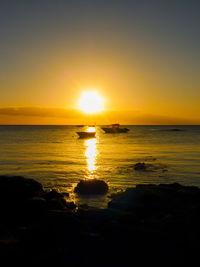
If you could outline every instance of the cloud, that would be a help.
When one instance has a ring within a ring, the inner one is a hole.
[[[200,124],[200,120],[196,120],[184,118],[178,118],[153,114],[145,114],[141,112],[132,110],[127,111],[121,110],[108,110],[100,113],[92,114],[88,114],[84,113],[79,110],[59,108],[27,107],[2,107],[0,110],[0,124],[92,124],[96,122],[98,124],[108,124],[117,122],[123,124],[137,124],[141,125],[170,124]]]
[[[0,108],[0,124],[81,124],[94,123],[94,116],[85,114],[79,110],[60,108],[26,107],[4,107]],[[95,119],[100,116],[98,114],[95,118]]]
[[[0,108],[0,115],[20,116],[30,116],[49,117],[73,117],[77,116],[79,112],[75,110],[67,110],[63,108],[52,108],[34,107],[3,107],[5,108]]]

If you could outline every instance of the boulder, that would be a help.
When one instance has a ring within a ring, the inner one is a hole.
[[[178,128],[175,128],[171,129],[171,131],[183,131],[183,130]]]
[[[56,189],[52,189],[52,190],[45,193],[44,196],[44,197],[46,200],[59,199],[63,198],[63,195],[55,190]]]
[[[63,194],[62,194],[58,192],[54,189],[50,190],[52,191],[47,192],[44,194],[44,198],[46,199],[48,207],[48,209],[53,210],[55,210],[69,208]]]
[[[32,215],[39,214],[45,212],[46,212],[47,208],[47,203],[45,199],[41,197],[34,197],[30,199],[26,202],[27,208],[26,213],[28,212],[34,214]]]
[[[42,195],[44,192],[42,185],[38,182],[32,179],[25,178],[21,176],[0,176],[0,200],[10,199],[11,201],[20,200],[18,199],[23,200],[34,197],[38,196],[38,197]]]
[[[20,176],[0,176],[0,209],[2,221],[3,224],[13,224],[13,225],[22,223],[28,220],[36,215],[42,214],[46,209],[46,203],[42,196],[44,192],[42,185],[36,181],[32,179],[25,178]]]
[[[70,202],[66,202],[66,206],[67,208],[72,210],[76,208],[77,207],[75,203],[72,201]]]
[[[106,194],[108,191],[108,187],[107,183],[101,180],[95,179],[92,179],[88,180],[81,180],[77,185],[75,188],[74,192],[79,194],[88,195],[102,194]]]
[[[61,210],[66,208],[66,201],[64,199],[60,198],[61,199],[55,198],[48,200],[47,203],[48,210]]]
[[[141,162],[137,163],[134,165],[134,169],[137,170],[146,170],[147,168],[146,164],[144,163],[139,163]]]

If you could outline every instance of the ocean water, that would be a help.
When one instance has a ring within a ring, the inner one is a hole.
[[[43,184],[44,188],[50,189],[54,188],[61,192],[69,192],[72,199],[80,203],[90,202],[94,205],[101,203],[106,203],[105,198],[82,199],[74,194],[73,190],[80,179],[89,179],[93,178],[102,179],[108,183],[110,189],[110,193],[132,187],[139,183],[167,183],[178,182],[185,185],[191,185],[200,186],[200,126],[126,126],[131,130],[127,133],[119,134],[105,134],[99,125],[94,128],[86,126],[82,127],[72,126],[0,126],[0,175],[21,175],[28,178],[32,178]],[[92,131],[96,129],[96,138],[87,140],[79,139],[76,133],[78,131]],[[147,165],[147,171],[138,171],[134,169],[134,165],[138,162],[145,162]]]

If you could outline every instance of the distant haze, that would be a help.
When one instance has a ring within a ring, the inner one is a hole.
[[[19,124],[23,125],[42,124],[53,125],[59,124],[63,125],[86,124],[110,124],[114,122],[120,122],[121,124],[146,125],[175,125],[200,124],[200,120],[193,120],[180,117],[179,118],[167,116],[160,116],[152,114],[148,114],[142,113],[138,111],[129,110],[125,111],[109,110],[103,112],[92,114],[87,114],[82,112],[78,110],[72,110],[60,108],[41,108],[26,107],[22,108],[0,108],[0,124]]]

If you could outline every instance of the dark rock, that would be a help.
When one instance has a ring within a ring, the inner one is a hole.
[[[70,205],[68,205],[64,197],[64,195],[58,192],[54,189],[53,188],[50,192],[46,192],[44,195],[45,200],[46,198],[48,209],[53,210],[69,208]]]
[[[183,130],[178,128],[175,128],[171,129],[171,131],[183,131]]]
[[[135,188],[129,188],[122,192],[115,194],[114,193],[111,197],[112,200],[108,203],[108,207],[113,209],[122,210],[126,209],[127,208],[131,205],[131,206],[136,205],[137,201],[140,196],[140,191]]]
[[[79,207],[79,209],[89,209],[90,208],[88,204],[80,204]]]
[[[66,202],[66,206],[67,208],[72,210],[76,208],[76,204],[72,201],[73,202]]]
[[[0,200],[5,199],[17,200],[20,199],[27,199],[36,196],[41,196],[44,192],[42,185],[38,182],[32,179],[25,178],[20,176],[0,176]]]
[[[64,199],[60,199],[54,198],[55,199],[51,199],[47,201],[47,206],[49,210],[61,210],[66,208],[66,203]]]
[[[177,183],[173,183],[171,184],[160,184],[159,187],[161,188],[165,188],[177,190],[184,188],[181,184]],[[158,189],[158,186],[157,187]]]
[[[144,163],[137,163],[134,165],[134,169],[137,170],[146,170],[147,168],[146,164]]]
[[[77,185],[75,188],[74,192],[77,193],[85,195],[106,194],[108,191],[108,186],[104,181],[95,179],[90,179],[92,180],[81,180]]]
[[[30,199],[27,202],[27,209],[29,213],[32,213],[32,215],[39,214],[46,212],[47,208],[47,202],[44,198],[40,197],[34,197]]]
[[[69,197],[69,193],[65,192],[62,192],[62,194],[63,196],[68,198]]]
[[[95,266],[145,266],[151,263],[155,266],[184,265],[193,266],[198,259],[200,231],[199,227],[200,221],[200,189],[193,186],[183,186],[177,183],[169,184],[142,184],[111,196],[111,201],[108,208],[100,210],[84,206],[74,211],[75,206],[74,202],[65,202],[63,195],[54,190],[48,193],[41,190],[29,190],[28,194],[24,193],[20,195],[18,190],[10,189],[17,183],[13,178],[14,183],[10,182],[4,192],[0,186],[1,197],[0,207],[8,207],[8,202],[12,203],[8,210],[9,218],[4,224],[4,215],[1,208],[0,235],[0,243],[1,259],[5,258],[7,263],[13,260],[12,264],[32,262],[35,266],[38,262],[58,266]],[[107,193],[108,185],[102,181],[94,180],[80,182],[74,191],[78,192],[82,189],[84,193],[94,194],[95,190]],[[21,216],[20,224],[15,219]],[[12,196],[11,192],[15,192],[15,200]],[[28,182],[20,179],[23,184]],[[97,189],[93,186],[98,183]],[[28,213],[29,219],[26,219]]]
[[[46,200],[59,199],[63,198],[63,195],[55,190],[56,189],[52,189],[51,191],[45,193],[44,196],[44,197]]]
[[[136,188],[130,188],[125,190],[125,191],[112,196],[111,201],[108,205],[109,208],[120,209],[126,209],[130,207],[137,207],[141,208],[143,206],[146,210],[148,212],[150,206],[155,209],[155,206],[160,209],[160,208],[165,209],[168,207],[168,209],[181,205],[181,202],[188,201],[188,196],[192,196],[192,200],[195,200],[194,195],[197,199],[200,193],[200,189],[193,187],[186,187],[181,185],[177,183],[171,184],[162,184],[158,185],[152,184],[140,184],[136,185]]]
[[[184,131],[184,129],[176,128],[173,128],[169,129],[163,129],[159,131],[162,131],[173,132],[176,131],[174,132]]]
[[[7,224],[16,224],[28,220],[33,210],[34,215],[37,209],[36,207],[37,205],[38,209],[41,204],[29,200],[35,197],[39,197],[39,198],[43,195],[44,191],[42,185],[36,181],[32,179],[28,179],[20,176],[0,176],[0,208],[2,220],[2,223]]]

